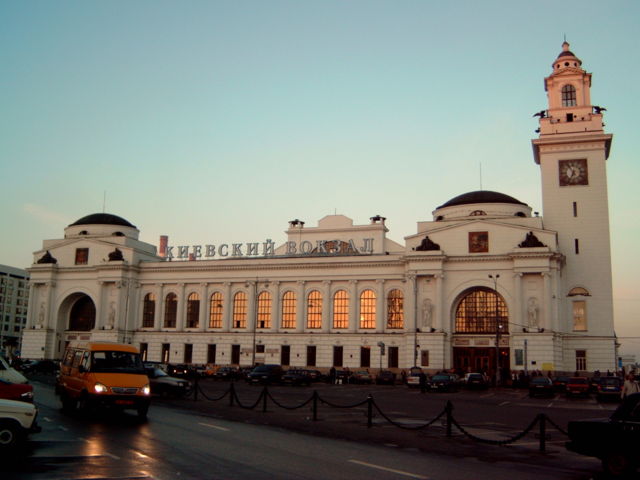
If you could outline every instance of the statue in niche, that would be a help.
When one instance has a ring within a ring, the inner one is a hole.
[[[538,307],[537,298],[531,297],[528,301],[527,308],[528,324],[530,328],[538,328],[538,311],[539,311]]]
[[[422,327],[426,329],[432,328],[432,316],[433,306],[430,299],[423,299],[422,308]]]
[[[541,242],[538,239],[531,231],[526,234],[525,240],[518,245],[519,248],[526,248],[543,247],[547,247]]]
[[[109,261],[123,261],[124,259],[122,252],[117,248],[113,251],[108,254]]]
[[[115,321],[116,312],[115,308],[115,304],[116,303],[112,302],[110,304],[110,308],[107,320],[107,324],[106,327],[107,329],[111,329],[114,327]]]
[[[428,236],[424,236],[426,237],[421,241],[420,245],[414,248],[413,250],[416,251],[429,251],[440,250],[440,248],[439,244],[437,244],[430,240]]]
[[[45,254],[37,261],[37,264],[57,264],[57,259],[56,259],[52,256],[48,250],[47,250]]]

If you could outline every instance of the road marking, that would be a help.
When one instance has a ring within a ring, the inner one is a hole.
[[[547,406],[547,408],[551,408],[553,406],[554,402],[550,402]]]
[[[509,401],[505,401],[501,403],[497,406],[503,406],[508,404],[512,402]]]
[[[215,425],[203,423],[200,423],[198,424],[207,427],[212,428],[223,431],[230,431],[230,429],[223,427],[222,427]]]
[[[48,417],[43,417],[44,420],[48,422],[53,422],[51,421],[53,420]]]
[[[59,429],[66,432],[67,430],[68,432],[68,428],[63,426],[58,426]]]
[[[350,459],[349,462],[376,469],[390,472],[418,479],[427,480],[429,477],[399,470],[386,467],[365,462],[359,461],[354,459]]]
[[[104,455],[116,460],[120,460],[122,458],[118,456],[110,453],[109,452],[105,452]]]

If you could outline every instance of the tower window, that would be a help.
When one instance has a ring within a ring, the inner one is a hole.
[[[576,255],[580,253],[579,250],[579,239],[574,239],[574,247],[575,253]]]
[[[574,86],[570,85],[564,85],[561,90],[562,106],[567,107],[576,106],[576,90]]]
[[[88,263],[88,259],[89,249],[87,248],[78,248],[77,250],[76,248],[75,259],[75,264],[78,265],[85,265]]]
[[[573,216],[576,217],[578,216],[577,211],[577,202],[573,202]]]

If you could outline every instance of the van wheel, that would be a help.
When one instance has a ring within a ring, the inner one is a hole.
[[[149,407],[150,406],[146,405],[144,406],[138,407],[137,412],[138,418],[141,420],[146,420]]]
[[[614,477],[621,476],[630,473],[632,470],[632,464],[629,456],[623,452],[609,452],[602,460],[603,469],[610,475]]]
[[[6,451],[11,449],[17,446],[23,440],[24,436],[21,428],[16,422],[8,421],[2,421],[0,424],[0,451]]]
[[[75,401],[69,397],[66,393],[62,392],[60,396],[61,401],[62,405],[62,410],[66,412],[70,412],[74,410],[75,410],[76,406],[76,401]]]

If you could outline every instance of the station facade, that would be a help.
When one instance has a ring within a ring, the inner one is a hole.
[[[482,190],[458,195],[434,209],[431,219],[417,222],[417,231],[398,243],[387,237],[386,219],[376,214],[360,225],[344,215],[329,215],[312,227],[297,219],[289,222],[286,241],[278,246],[269,239],[243,244],[170,246],[162,239],[159,248],[139,240],[139,230],[123,217],[102,213],[89,215],[64,228],[64,238],[44,241],[30,269],[29,319],[21,341],[24,358],[59,358],[67,342],[74,340],[103,340],[125,342],[138,346],[149,361],[247,366],[262,362],[325,369],[332,367],[406,369],[417,364],[430,372],[454,368],[463,371],[534,370],[594,372],[616,369],[616,339],[614,334],[606,167],[612,136],[603,132],[603,108],[590,104],[591,77],[565,43],[545,82],[549,107],[539,113],[539,135],[532,143],[535,163],[540,164],[543,216],[535,215],[526,203],[503,193]]]

